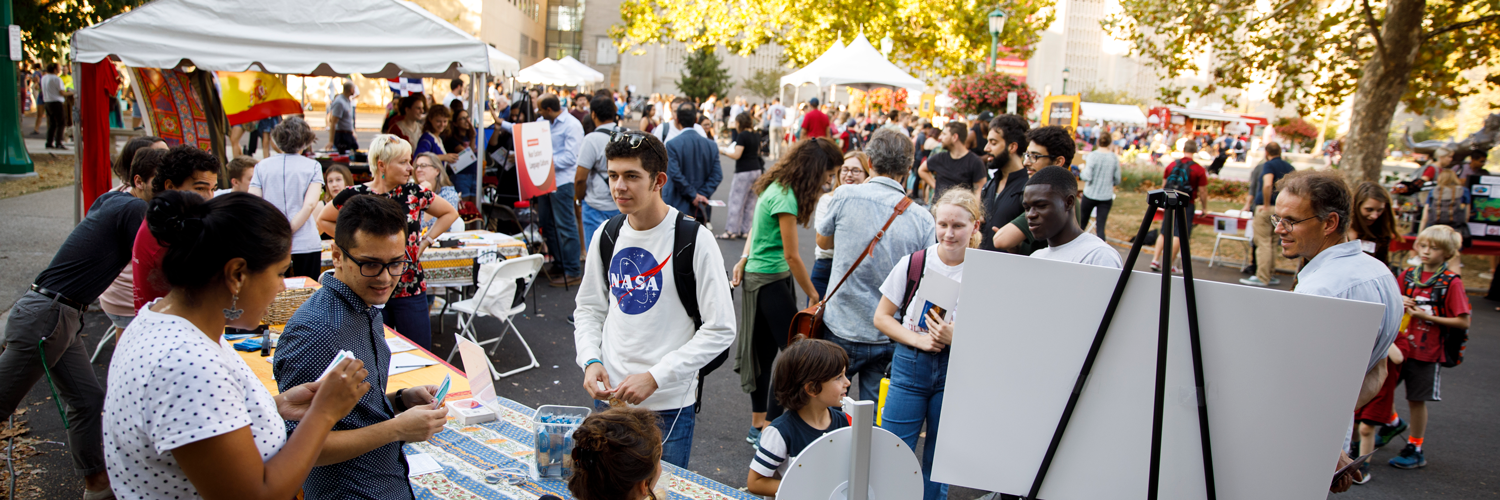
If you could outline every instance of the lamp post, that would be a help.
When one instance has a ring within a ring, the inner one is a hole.
[[[988,13],[988,26],[992,41],[990,49],[990,71],[995,71],[996,67],[996,55],[999,35],[1003,32],[1006,18],[1006,14],[998,8]]]
[[[17,88],[16,63],[9,57],[12,52],[20,53],[20,47],[11,47],[11,43],[19,43],[19,37],[13,39],[6,33],[5,53],[0,55],[4,60],[0,62],[0,96],[6,96],[0,102],[0,131],[0,178],[15,176],[35,176],[34,165],[27,152],[20,130],[19,92],[26,90]],[[12,1],[0,1],[0,27],[12,28]]]
[[[1063,78],[1062,83],[1062,94],[1067,96],[1066,88],[1068,77],[1070,73],[1069,69],[1065,67],[1062,71]]]

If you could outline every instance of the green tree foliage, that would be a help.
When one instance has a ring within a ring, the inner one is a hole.
[[[1390,124],[1399,103],[1418,114],[1432,107],[1452,108],[1459,98],[1500,83],[1496,40],[1500,40],[1500,0],[1355,0],[1331,3],[1324,0],[1277,0],[1257,2],[1122,0],[1123,11],[1108,17],[1103,24],[1113,35],[1133,42],[1133,52],[1153,62],[1165,81],[1160,98],[1169,103],[1182,103],[1185,89],[1170,82],[1175,77],[1206,71],[1208,84],[1190,89],[1204,96],[1231,89],[1246,89],[1257,83],[1269,83],[1269,101],[1278,106],[1294,106],[1305,116],[1312,110],[1337,105],[1353,96],[1353,110],[1346,149],[1346,166],[1363,172],[1366,179],[1378,178]],[[1479,80],[1471,80],[1466,71],[1478,69]],[[1235,95],[1224,95],[1227,102],[1235,103]]]
[[[690,52],[684,63],[684,72],[680,74],[680,78],[675,82],[680,91],[689,98],[702,101],[712,95],[724,97],[731,84],[731,79],[726,68],[722,66],[722,61],[713,46],[704,46]]]
[[[23,31],[23,46],[28,56],[41,61],[58,61],[66,52],[66,45],[71,34],[80,29],[96,24],[146,2],[146,0],[15,0],[12,5],[14,21]]]
[[[742,81],[742,86],[749,91],[751,95],[768,100],[777,95],[780,90],[780,78],[785,75],[779,71],[760,69],[751,76]]]
[[[998,45],[1013,48],[999,55],[1029,58],[1043,30],[1055,20],[1054,0],[1001,0],[997,3],[966,0],[927,2],[916,0],[833,0],[813,2],[790,0],[625,0],[620,6],[623,24],[611,28],[610,33],[622,51],[641,45],[680,41],[693,49],[721,44],[736,54],[748,55],[771,43],[783,47],[783,63],[800,68],[823,53],[836,40],[850,41],[861,32],[873,41],[888,36],[893,40],[892,62],[912,72],[930,71],[946,77],[974,73],[987,58],[990,42],[986,14],[996,6],[1008,13],[1008,21]]]
[[[1148,105],[1147,101],[1122,90],[1106,89],[1090,87],[1081,92],[1081,101],[1088,102],[1110,104],[1133,105],[1142,108],[1143,113]]]

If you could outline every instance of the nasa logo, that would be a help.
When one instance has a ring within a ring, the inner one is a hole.
[[[660,271],[666,266],[666,261],[659,263],[650,253],[639,247],[629,247],[616,251],[609,267],[609,276],[610,290],[616,299],[622,313],[634,315],[648,311],[656,304],[662,293],[664,281]]]

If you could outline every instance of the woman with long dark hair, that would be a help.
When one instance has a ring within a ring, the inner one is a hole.
[[[569,490],[577,500],[666,500],[666,494],[658,495],[655,487],[662,473],[662,434],[656,422],[657,412],[637,408],[619,407],[588,416],[572,436],[575,443],[572,453],[573,472],[567,481]]]
[[[425,95],[418,93],[414,93],[400,99],[397,103],[395,113],[387,118],[384,132],[398,137],[413,143],[421,137],[423,126],[425,122],[428,106]]]
[[[1371,181],[1364,181],[1355,189],[1351,211],[1351,223],[1348,230],[1348,238],[1352,240],[1360,240],[1363,250],[1389,266],[1389,247],[1392,240],[1398,236],[1392,208],[1392,201],[1387,191],[1378,184]]]
[[[796,225],[811,226],[819,194],[843,163],[843,153],[834,142],[825,137],[798,141],[772,168],[757,180],[754,190],[758,196],[745,252],[734,268],[733,287],[744,281],[740,334],[736,342],[736,371],[740,372],[742,388],[752,396],[752,428],[747,440],[754,443],[763,427],[782,413],[782,408],[775,402],[770,382],[771,368],[777,354],[785,344],[792,317],[798,309],[794,286],[801,288],[812,303],[819,301],[820,296],[812,282],[809,268],[800,257]]]
[[[295,496],[318,457],[332,428],[370,388],[360,360],[341,361],[325,378],[273,396],[222,336],[226,327],[255,328],[284,284],[282,279],[291,263],[292,231],[286,217],[272,204],[251,194],[232,192],[207,202],[192,192],[165,191],[151,201],[146,217],[147,228],[167,249],[160,268],[172,291],[146,305],[121,338],[110,365],[103,426],[106,465],[116,497],[124,499],[177,497],[283,499]],[[285,420],[301,421],[295,431],[287,435]]]
[[[454,101],[450,106],[452,118],[446,129],[441,135],[444,150],[454,156],[455,160],[466,150],[472,150],[475,143],[476,131],[470,117],[469,111],[464,108],[461,101]],[[452,171],[450,178],[455,189],[462,197],[474,197],[477,182],[476,175],[477,161],[460,170]],[[449,168],[456,168],[452,161]]]

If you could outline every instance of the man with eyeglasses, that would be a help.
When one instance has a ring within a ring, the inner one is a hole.
[[[1076,148],[1072,134],[1066,129],[1060,126],[1047,126],[1034,129],[1026,134],[1028,143],[1022,161],[1026,172],[1034,173],[1051,166],[1066,168],[1070,167]],[[1031,231],[1024,212],[1020,212],[1015,218],[1007,221],[984,221],[991,225],[994,232],[991,242],[996,250],[1027,255],[1047,246],[1047,239],[1037,239]]]
[[[1345,241],[1350,218],[1352,194],[1340,174],[1329,171],[1320,172],[1304,171],[1287,176],[1275,200],[1275,214],[1269,219],[1281,241],[1282,256],[1289,259],[1308,259],[1298,274],[1295,292],[1382,304],[1385,308],[1380,327],[1372,336],[1373,344],[1360,394],[1352,410],[1363,406],[1377,395],[1386,377],[1386,353],[1396,338],[1404,309],[1402,294],[1393,276],[1384,263],[1364,253],[1359,240]],[[1357,473],[1357,469],[1340,479],[1333,490],[1342,492]],[[1340,450],[1339,467],[1352,460]]]
[[[598,406],[622,404],[655,411],[663,438],[662,460],[684,468],[689,466],[695,423],[700,371],[731,346],[735,338],[735,314],[720,248],[710,231],[687,218],[663,200],[661,192],[670,181],[667,174],[668,150],[654,135],[632,131],[617,135],[606,147],[610,193],[621,212],[590,237],[584,270],[584,279],[576,299],[574,339],[577,365],[584,370],[583,387]],[[696,318],[687,305],[696,305]]]
[[[321,287],[289,319],[274,356],[273,371],[280,390],[317,381],[340,349],[350,351],[367,366],[370,388],[348,415],[339,421],[323,445],[323,450],[303,486],[306,499],[379,498],[412,498],[402,446],[406,442],[423,442],[441,430],[446,422],[447,409],[429,407],[437,388],[429,385],[403,389],[387,394],[391,352],[385,341],[381,307],[388,301],[401,274],[412,264],[406,257],[406,211],[398,202],[384,197],[358,195],[345,202],[338,215],[333,248],[333,270],[320,276]],[[294,431],[299,422],[287,421],[288,434]]]

